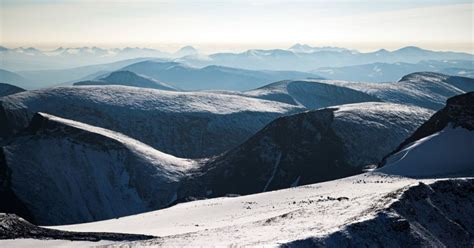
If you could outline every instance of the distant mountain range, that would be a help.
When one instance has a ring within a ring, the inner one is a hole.
[[[9,71],[1,69],[0,70],[0,82],[5,83],[6,83],[17,86],[18,87],[25,88],[29,88],[29,87],[31,83],[29,80],[22,76],[16,73]]]
[[[267,50],[253,49],[238,53],[216,53],[208,55],[201,54],[198,50],[190,46],[186,46],[173,53],[169,53],[147,48],[114,48],[108,49],[93,47],[65,48],[61,47],[51,51],[44,51],[33,48],[15,48],[11,49],[3,47],[0,50],[1,61],[0,68],[12,71],[55,69],[63,69],[87,65],[115,62],[121,60],[143,57],[149,57],[169,59],[178,59],[178,62],[184,62],[189,65],[197,67],[203,67],[213,65],[255,70],[283,70],[308,71],[323,67],[339,67],[378,63],[417,63],[423,60],[466,60],[470,61],[474,60],[474,55],[466,53],[433,51],[411,46],[392,51],[382,49],[372,52],[361,52],[344,48],[334,47],[314,47],[303,44],[296,44],[287,49],[271,49]]]
[[[160,81],[165,82],[178,88],[186,90],[248,90],[263,86],[269,83],[286,79],[310,78],[321,79],[321,77],[315,74],[295,71],[265,71],[248,70],[219,66],[207,66],[203,68],[198,68],[187,66],[183,64],[175,62],[166,62],[144,61],[138,63],[132,64],[121,69],[150,77]]]
[[[22,71],[43,70],[47,69],[51,70],[66,69],[73,67],[115,62],[120,60],[133,59],[142,57],[157,58],[173,58],[191,55],[197,55],[198,51],[189,45],[180,49],[174,53],[170,53],[148,48],[129,47],[123,48],[112,48],[108,49],[96,47],[86,47],[68,48],[60,47],[56,49],[47,51],[37,49],[32,47],[26,48],[21,47],[17,48],[11,48],[1,47],[0,52],[2,59],[0,62],[0,68],[15,71]]]
[[[381,49],[377,51],[364,53],[352,50],[337,48],[319,48],[300,45],[296,45],[289,50],[280,49],[264,50],[254,49],[239,53],[217,53],[209,55],[206,58],[189,56],[181,59],[194,66],[218,65],[249,69],[266,70],[287,70],[308,71],[323,67],[335,67],[359,65],[374,63],[417,63],[423,60],[474,60],[474,54],[454,52],[442,52],[427,50],[411,46],[392,51]]]
[[[326,78],[332,79],[343,80],[369,82],[384,82],[397,81],[403,76],[410,73],[424,71],[429,71],[442,73],[457,76],[469,77],[474,78],[474,60],[424,60],[417,63],[380,63],[380,62],[368,64],[339,67],[324,67],[311,71]]]

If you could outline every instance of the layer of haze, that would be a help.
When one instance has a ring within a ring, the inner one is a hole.
[[[291,1],[287,0],[225,1],[134,1],[104,0],[100,1],[56,0],[1,0],[0,18],[0,44],[9,47],[26,46],[34,46],[42,48],[52,48],[60,46],[92,46],[113,47],[136,46],[159,48],[165,50],[173,50],[182,45],[192,44],[208,52],[215,50],[243,50],[249,48],[285,48],[294,43],[307,43],[313,45],[342,46],[366,51],[380,48],[395,49],[409,44],[435,50],[453,50],[473,53],[473,17],[474,3],[470,1],[408,1],[404,0],[394,1]]]

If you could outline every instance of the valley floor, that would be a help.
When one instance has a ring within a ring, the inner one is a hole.
[[[220,198],[183,203],[166,209],[110,220],[75,225],[48,227],[55,229],[82,232],[109,232],[153,235],[161,238],[127,243],[115,243],[106,241],[88,243],[53,240],[37,240],[25,239],[0,241],[0,246],[30,247],[41,246],[69,246],[73,245],[84,246],[108,245],[153,246],[230,246],[234,245],[267,246],[298,246],[309,243],[320,243],[328,246],[346,244],[340,242],[354,242],[359,235],[350,228],[357,224],[373,221],[372,229],[390,227],[396,236],[404,233],[413,238],[412,242],[420,242],[426,244],[426,239],[431,239],[432,245],[442,244],[453,235],[462,235],[455,242],[460,245],[472,243],[472,226],[460,228],[468,235],[462,237],[463,231],[455,230],[446,234],[448,238],[430,237],[430,227],[423,226],[423,222],[416,220],[417,203],[413,203],[413,196],[406,196],[409,189],[420,195],[419,200],[426,204],[426,199],[431,202],[428,195],[433,189],[429,186],[441,182],[468,182],[471,188],[462,186],[461,190],[472,190],[472,179],[429,179],[419,180],[370,172],[364,174],[327,182],[275,191],[239,197]],[[455,200],[460,207],[464,201],[472,201],[472,194],[460,200],[446,197],[445,207],[451,205]],[[445,215],[426,225],[441,225],[435,222],[452,218]],[[414,209],[415,213],[407,213],[412,217],[401,216],[405,208]],[[408,198],[401,203],[402,207],[392,207],[403,198]],[[353,238],[334,235],[342,231]],[[424,206],[422,211],[429,213],[431,208]],[[472,208],[464,209],[469,214],[474,213]],[[366,242],[381,242],[367,238]],[[423,228],[423,233],[416,230]],[[441,190],[441,194],[447,193]]]

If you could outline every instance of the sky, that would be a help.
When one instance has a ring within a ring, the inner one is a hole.
[[[91,46],[114,47],[137,46],[172,50],[184,45],[192,45],[210,52],[214,50],[244,50],[250,48],[286,48],[295,43],[304,43],[317,46],[339,46],[367,51],[383,48],[391,50],[410,45],[420,46],[428,49],[462,51],[474,53],[473,42],[474,38],[473,29],[474,1],[422,0],[413,1],[403,0],[328,1],[250,0],[193,1],[187,0],[162,1],[84,0],[0,0],[0,44],[7,47],[32,46],[43,48],[52,48],[60,46]]]

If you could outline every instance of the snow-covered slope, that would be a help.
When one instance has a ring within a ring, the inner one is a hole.
[[[314,109],[337,105],[352,103],[381,101],[377,99],[377,98],[359,91],[344,87],[307,80],[300,80],[296,81],[282,81],[270,84],[257,89],[244,92],[243,95],[264,99],[282,102],[295,105],[301,106],[307,109]]]
[[[154,78],[162,82],[166,82],[181,89],[188,90],[247,90],[256,88],[272,82],[289,79],[321,78],[315,74],[293,71],[260,71],[239,69],[235,68],[211,65],[203,68],[197,68],[191,67],[175,62],[165,62],[146,61],[123,67],[123,69]]]
[[[387,154],[393,150],[419,126],[432,115],[432,110],[411,106],[387,103],[370,102],[337,106],[279,118],[268,125],[241,145],[209,161],[188,177],[181,187],[178,197],[183,200],[189,197],[214,197],[229,194],[248,194],[330,180],[362,172],[364,166],[377,163]]]
[[[80,87],[60,87],[24,92],[2,98],[0,106],[0,136],[4,137],[16,132],[27,126],[34,113],[43,112],[120,132],[126,135],[141,141],[161,151],[180,157],[204,157],[217,154],[238,145],[274,119],[282,115],[301,110],[299,106],[241,96],[208,92],[179,92],[120,86],[82,86]]]
[[[145,234],[161,236],[157,239],[116,245],[139,246],[193,247],[200,246],[274,246],[286,244],[292,247],[313,247],[317,245],[333,247],[360,246],[377,244],[384,247],[419,246],[448,246],[467,247],[474,232],[474,224],[471,217],[474,211],[472,205],[474,184],[473,179],[459,180],[416,180],[370,173],[334,181],[240,197],[221,198],[185,203],[170,208],[128,217],[78,225],[53,227],[62,230],[88,232],[111,232]],[[38,241],[24,240],[25,244],[43,245],[50,241]],[[18,239],[16,244],[21,245],[23,241]]]
[[[28,129],[0,149],[1,192],[9,192],[9,197],[2,199],[2,208],[8,208],[11,203],[18,202],[24,207],[34,223],[43,224],[58,224],[88,222],[139,213],[165,207],[175,200],[178,183],[183,174],[195,165],[193,161],[177,158],[158,151],[138,141],[116,132],[39,112],[34,116]],[[16,213],[21,209],[8,209]]]
[[[434,115],[425,123],[410,137],[405,141],[383,161],[384,167],[378,170],[386,173],[414,177],[443,177],[457,175],[474,175],[474,92],[469,93],[457,96],[448,99],[446,107],[439,111]]]
[[[19,87],[9,84],[4,83],[0,83],[0,97],[5,96],[6,96],[17,93],[25,91],[25,90]]]
[[[461,175],[474,175],[474,132],[463,128],[447,127],[441,131],[419,140],[409,145],[402,150],[386,159],[386,165],[379,170],[385,173],[414,177],[429,177]]]
[[[470,78],[451,76],[429,72],[419,72],[410,74],[405,76],[397,82],[391,83],[367,83],[355,82],[333,81],[325,81],[323,82],[347,87],[364,92],[370,95],[377,97],[383,101],[390,102],[416,105],[417,106],[438,110],[442,108],[449,97],[465,93],[474,90],[474,79]]]
[[[120,85],[138,87],[157,89],[164,90],[176,90],[176,88],[166,84],[158,81],[154,79],[139,75],[129,71],[116,71],[111,73],[107,76],[98,80],[84,81],[79,82],[72,84],[76,86],[91,85]]]

